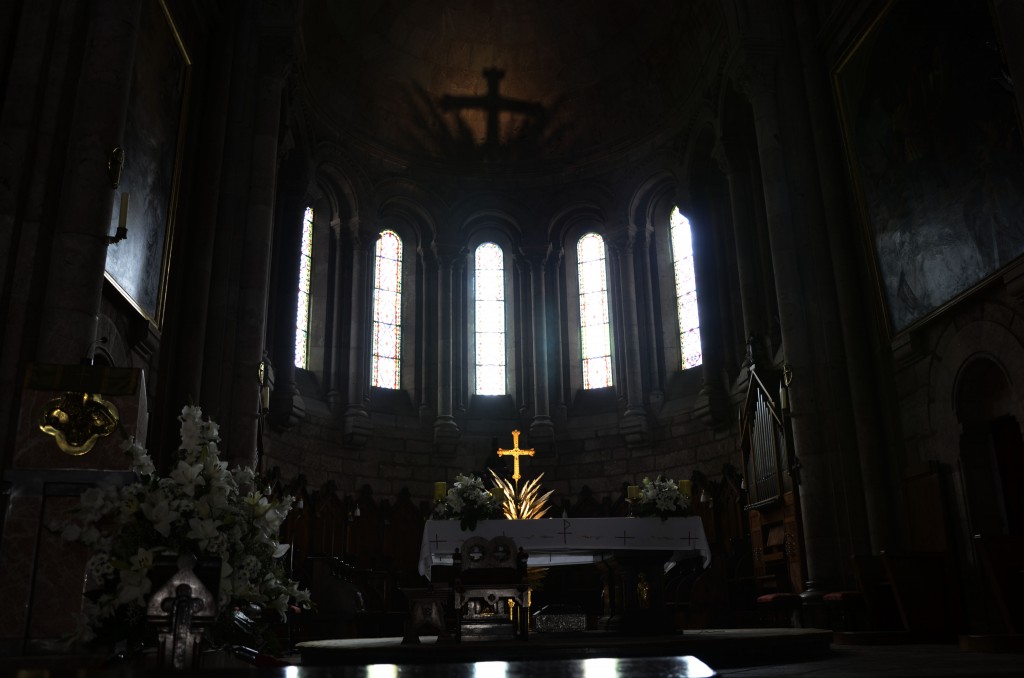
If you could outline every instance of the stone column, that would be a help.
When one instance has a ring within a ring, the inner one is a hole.
[[[169,358],[173,360],[174,370],[167,378],[172,381],[169,391],[170,404],[180,407],[191,400],[201,404],[206,402],[202,389],[216,235],[218,230],[218,213],[222,196],[220,190],[196,190],[191,221],[193,227],[185,231],[184,251],[189,266],[174,269],[172,280],[180,281],[178,288],[186,302],[177,305],[176,315],[165,320],[174,328],[165,327],[161,340],[162,347],[161,364]],[[236,67],[235,37],[232,29],[225,21],[218,24],[216,34],[221,38],[211,52],[210,76],[203,91],[205,103],[199,137],[200,152],[197,158],[195,187],[215,187],[221,185],[226,148],[226,131],[231,91],[232,72]],[[174,419],[168,426],[175,427],[179,423]],[[172,346],[167,345],[167,340],[174,341]]]
[[[727,179],[732,220],[732,225],[745,339],[753,340],[755,364],[767,365],[768,355],[760,355],[767,347],[764,343],[769,327],[769,321],[764,304],[760,302],[758,289],[760,265],[756,249],[754,207],[751,203],[750,186],[747,173],[743,169],[747,164],[744,150],[729,142],[728,138],[721,138],[713,153],[714,158]]]
[[[723,345],[721,324],[721,305],[717,303],[721,297],[711,263],[715,259],[713,239],[714,229],[719,225],[715,222],[711,208],[708,186],[679,193],[680,208],[690,221],[694,271],[698,296],[701,302],[698,307],[702,352],[701,370],[703,375],[703,384],[695,403],[697,415],[705,426],[715,428],[727,425],[733,421],[723,373]],[[695,197],[695,193],[702,195],[700,201]]]
[[[548,356],[550,343],[548,337],[546,312],[546,268],[550,247],[524,248],[523,254],[530,271],[531,322],[533,333],[532,341],[533,361],[533,392],[534,414],[529,431],[531,444],[539,447],[550,446],[554,441],[554,424],[549,413],[549,388]]]
[[[811,337],[811,313],[808,294],[814,292],[815,280],[809,269],[812,259],[825,253],[815,251],[797,231],[797,224],[801,219],[793,204],[793,170],[791,155],[800,152],[800,148],[785,146],[782,140],[788,137],[789,128],[784,126],[779,92],[784,75],[776,53],[765,51],[749,55],[753,62],[751,77],[755,127],[762,170],[765,205],[770,237],[784,353],[792,368],[794,377],[790,390],[794,452],[799,458],[801,482],[799,488],[808,580],[807,587],[811,593],[838,580],[838,539],[832,521],[836,511],[832,501],[833,486],[828,455],[829,450],[820,428],[827,406],[816,382],[818,371],[828,369],[819,362],[818,351]]]
[[[417,281],[417,291],[416,300],[419,310],[418,316],[424,320],[418,325],[418,334],[416,341],[419,397],[418,414],[421,425],[429,425],[436,410],[432,411],[430,403],[430,393],[436,390],[436,372],[435,368],[436,349],[427,338],[435,336],[433,321],[437,316],[430,313],[436,300],[435,287],[438,276],[435,259],[420,246],[416,252],[418,260]]]
[[[274,365],[275,382],[270,407],[270,419],[273,427],[290,429],[305,417],[305,406],[295,382],[295,320],[297,316],[301,248],[308,184],[308,175],[305,160],[293,153],[283,164],[278,191],[276,228],[274,252],[275,283],[276,289],[272,291],[274,328],[271,334],[272,341],[270,357]]]
[[[141,0],[91,5],[87,40],[69,137],[66,167],[55,224],[49,276],[41,310],[40,334],[35,358],[42,363],[77,364],[90,357],[95,340],[104,279],[107,245],[115,193],[108,165],[112,149],[120,144],[126,118],[140,16]]]
[[[329,408],[333,415],[341,416],[344,412],[347,395],[345,391],[343,343],[343,337],[347,329],[343,313],[347,278],[345,274],[347,253],[343,247],[344,241],[340,219],[336,217],[332,220],[329,231],[331,245],[329,251],[334,263],[333,292],[329,293],[330,305],[330,324],[329,341],[325,351],[325,373],[327,381],[326,397]]]
[[[355,218],[350,225],[352,241],[351,266],[350,340],[349,347],[347,404],[343,419],[343,429],[346,442],[356,446],[364,446],[372,434],[372,425],[367,410],[369,383],[368,359],[369,355],[367,340],[372,329],[369,320],[372,309],[372,283],[373,269],[372,260],[377,234],[361,227]]]
[[[630,223],[609,234],[608,242],[611,250],[618,262],[619,274],[615,292],[619,301],[616,316],[621,319],[623,344],[618,353],[625,358],[625,381],[626,409],[620,422],[620,431],[629,447],[640,447],[650,443],[650,430],[647,410],[643,401],[643,374],[640,356],[640,344],[636,306],[638,302],[635,283],[634,250],[636,239],[636,226]]]
[[[453,416],[452,369],[452,344],[453,322],[452,314],[453,292],[453,270],[460,251],[457,246],[435,243],[434,248],[437,261],[437,316],[438,320],[437,333],[437,415],[434,422],[434,441],[438,451],[445,453],[454,453],[460,438],[460,430]]]
[[[564,365],[566,345],[565,331],[563,327],[567,313],[566,306],[569,302],[565,289],[565,262],[564,249],[560,248],[552,254],[552,266],[554,276],[552,306],[555,322],[546,328],[556,350],[551,353],[553,365],[549,365],[549,373],[553,382],[556,399],[554,407],[554,415],[560,426],[567,422],[568,410],[566,394],[567,390]]]
[[[877,552],[895,547],[893,519],[896,492],[889,471],[892,458],[886,446],[883,430],[889,403],[895,404],[895,395],[890,388],[879,386],[872,352],[890,351],[889,345],[879,345],[879,337],[866,313],[858,263],[866,263],[849,254],[858,247],[855,210],[849,203],[845,158],[834,113],[834,101],[827,75],[821,72],[817,45],[819,28],[815,12],[806,7],[793,5],[803,65],[809,117],[813,123],[802,127],[813,136],[813,146],[816,150],[830,260],[824,277],[834,285],[838,323],[834,323],[842,343],[842,351],[831,351],[848,386],[848,395],[836,402],[839,438],[836,453],[845,469],[842,499],[848,513],[867,520],[851,520],[850,548],[854,553]]]
[[[253,465],[256,460],[260,395],[259,368],[265,349],[271,254],[273,241],[274,207],[278,176],[278,145],[283,83],[291,44],[283,40],[265,37],[257,42],[259,56],[253,103],[253,135],[251,141],[251,160],[247,189],[247,200],[241,247],[238,297],[237,332],[234,348],[235,365],[232,376],[228,449],[228,455],[232,464]]]

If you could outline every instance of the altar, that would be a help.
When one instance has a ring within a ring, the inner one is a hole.
[[[480,536],[490,539],[499,536],[509,537],[528,554],[527,567],[550,567],[591,564],[597,568],[603,580],[604,615],[600,623],[601,629],[640,634],[670,630],[672,622],[664,600],[664,574],[684,558],[700,557],[704,569],[710,564],[711,556],[701,519],[697,517],[649,518],[616,517],[612,518],[549,518],[533,520],[483,520],[472,530],[462,530],[457,520],[426,521],[421,542],[419,572],[428,579],[434,578],[436,568],[445,569],[453,565],[453,554],[469,537]]]
[[[452,554],[465,540],[476,535],[488,538],[508,536],[527,552],[529,567],[544,567],[593,563],[607,560],[617,553],[628,551],[658,551],[669,552],[664,565],[670,569],[673,563],[696,552],[701,556],[705,569],[712,558],[700,517],[672,517],[664,520],[660,518],[613,517],[608,518],[546,518],[534,520],[481,520],[473,530],[462,530],[458,520],[428,520],[424,525],[418,568],[420,574],[431,580],[433,566],[452,566]]]

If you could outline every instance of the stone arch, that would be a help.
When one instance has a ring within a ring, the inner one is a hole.
[[[1024,482],[1024,442],[1021,438],[1020,425],[1024,418],[1019,389],[1010,376],[1021,372],[1024,367],[1024,342],[1008,325],[989,318],[1002,318],[990,301],[984,318],[963,324],[949,323],[939,337],[929,368],[927,430],[934,431],[921,452],[924,460],[937,462],[944,478],[957,548],[970,558],[972,537],[974,533],[1024,529],[1021,503],[1014,501],[1019,491],[1007,492],[1006,482]],[[1010,466],[1006,477],[995,465],[999,453]]]

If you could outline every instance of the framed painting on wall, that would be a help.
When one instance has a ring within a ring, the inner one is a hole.
[[[1024,252],[1024,154],[1011,80],[1003,63],[987,3],[968,0],[904,0],[889,3],[836,65],[832,78],[849,165],[874,264],[877,283],[883,299],[890,335],[902,334],[962,298]]]
[[[153,324],[160,328],[163,311],[163,299],[174,225],[191,65],[188,54],[164,0],[144,0],[142,8],[126,123],[123,136],[124,164],[118,191],[119,196],[127,195],[127,237],[108,246],[105,269],[107,279]],[[115,202],[110,233],[114,233],[121,219],[125,203],[123,197]]]

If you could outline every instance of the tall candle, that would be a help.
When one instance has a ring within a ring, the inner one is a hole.
[[[686,479],[678,481],[678,486],[680,494],[687,497],[691,495],[692,488],[692,484],[691,480]]]
[[[447,489],[446,482],[442,481],[434,482],[434,497],[435,501],[439,501],[444,499],[447,493]]]
[[[121,192],[118,226],[118,230],[122,230],[126,229],[127,225],[129,194],[128,192]]]

